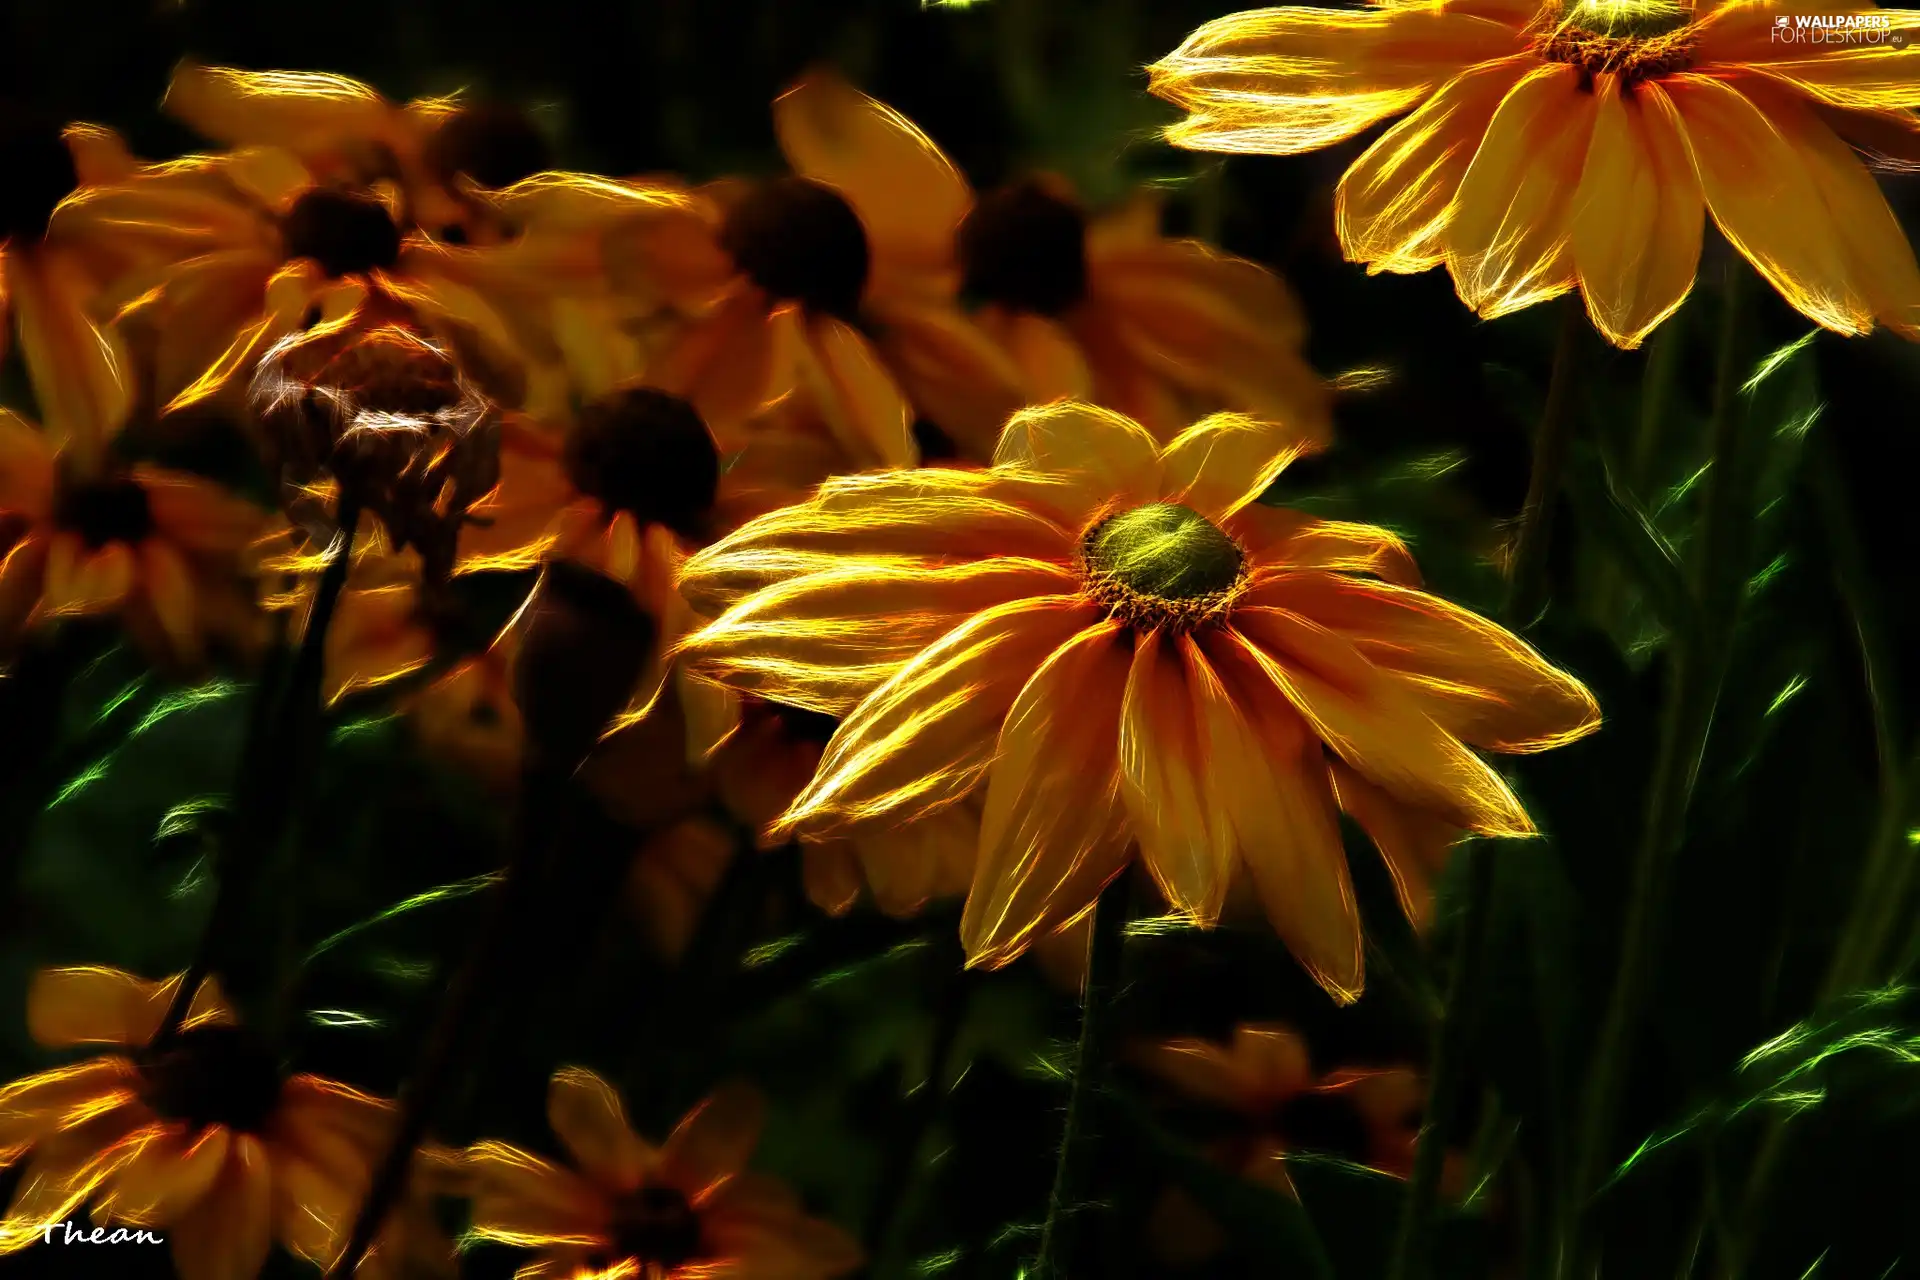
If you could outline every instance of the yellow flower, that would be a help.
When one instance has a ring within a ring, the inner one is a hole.
[[[763,1105],[757,1094],[738,1085],[721,1088],[681,1121],[663,1146],[655,1147],[633,1134],[617,1092],[599,1076],[580,1068],[564,1068],[552,1078],[548,1102],[549,1123],[575,1165],[570,1169],[499,1142],[482,1142],[466,1153],[472,1189],[474,1238],[541,1250],[539,1259],[516,1272],[518,1280],[690,1280],[721,1275],[737,1280],[823,1280],[853,1271],[863,1261],[857,1244],[839,1228],[806,1215],[794,1195],[778,1183],[744,1171],[761,1130]]]
[[[932,900],[964,896],[972,879],[980,816],[977,803],[967,802],[938,810],[916,822],[851,831],[842,835],[803,837],[800,843],[804,889],[812,903],[832,915],[846,914],[866,892],[880,911],[895,918],[909,918]],[[830,716],[749,699],[735,728],[710,754],[718,797],[754,833],[762,849],[780,847],[787,840],[771,833],[778,820],[816,774],[822,753],[839,725]]]
[[[237,1025],[212,982],[202,985],[177,1036],[161,1049],[149,1046],[181,980],[147,982],[119,970],[85,967],[42,971],[28,993],[28,1023],[35,1040],[46,1046],[108,1045],[119,1051],[46,1071],[0,1088],[0,1159],[27,1162],[0,1232],[0,1253],[40,1244],[45,1230],[89,1206],[96,1222],[162,1230],[183,1280],[244,1280],[259,1273],[275,1240],[303,1259],[324,1264],[337,1256],[390,1126],[390,1104],[314,1074],[287,1075],[264,1046]]]
[[[953,306],[952,237],[969,199],[965,181],[925,135],[897,113],[855,93],[849,111],[821,109],[821,95],[853,91],[812,78],[785,93],[774,103],[775,128],[794,175],[757,182],[721,182],[696,191],[570,175],[545,175],[497,197],[509,216],[528,227],[530,237],[567,229],[597,237],[615,286],[684,315],[687,321],[647,364],[647,382],[691,399],[720,436],[792,394],[808,397],[845,452],[860,466],[913,463],[912,410],[895,370],[918,386],[978,400],[996,423],[1021,403],[1017,371],[996,345]],[[866,323],[887,331],[889,359],[883,361],[861,329]],[[921,405],[937,418],[950,406]]]
[[[392,104],[371,87],[344,76],[320,72],[252,71],[185,62],[174,70],[163,108],[210,140],[232,147],[273,146],[292,152],[323,182],[354,187],[385,180],[398,182],[402,197],[401,222],[455,243],[487,243],[504,237],[507,229],[496,224],[475,190],[508,186],[549,167],[548,143],[525,116],[512,108],[461,102],[458,96]]]
[[[1317,149],[1410,110],[1348,169],[1337,192],[1336,221],[1346,256],[1377,271],[1417,272],[1445,263],[1464,302],[1485,318],[1505,314],[1579,286],[1593,324],[1618,346],[1633,348],[1682,302],[1695,278],[1706,214],[1790,304],[1821,326],[1854,335],[1881,324],[1920,338],[1920,266],[1882,194],[1844,138],[1878,128],[1912,136],[1920,83],[1897,36],[1920,28],[1914,11],[1842,6],[1885,26],[1851,44],[1805,42],[1806,8],[1765,0],[1689,5],[1643,0],[1433,0],[1377,2],[1363,10],[1280,7],[1232,15],[1205,25],[1152,70],[1152,90],[1192,113],[1169,132],[1176,144],[1207,150],[1288,154]]]
[[[526,304],[541,294],[535,270],[517,246],[453,247],[404,230],[396,219],[397,199],[389,189],[327,186],[289,151],[258,147],[200,161],[224,186],[225,226],[215,247],[181,263],[137,277],[124,289],[131,297],[116,320],[121,329],[146,335],[158,403],[171,412],[235,388],[242,394],[258,359],[276,343],[294,332],[376,313],[418,322],[454,351],[465,374],[501,403],[516,403],[524,392],[525,366],[548,349],[535,308]]]
[[[1405,545],[1378,527],[1322,521],[1255,502],[1300,448],[1269,426],[1224,413],[1202,420],[1163,447],[1141,426],[1110,411],[1068,404],[1023,412],[1010,422],[989,470],[913,469],[831,481],[810,502],[760,519],[688,560],[681,583],[696,609],[716,619],[685,645],[696,672],[750,693],[844,718],[812,782],[780,820],[779,831],[818,835],[921,816],[986,784],[978,862],[961,929],[970,964],[999,965],[1088,908],[1135,847],[1173,908],[1205,926],[1217,920],[1235,864],[1246,868],[1276,929],[1305,966],[1337,999],[1353,999],[1363,980],[1360,931],[1339,834],[1338,809],[1364,793],[1482,835],[1519,836],[1534,830],[1516,796],[1471,749],[1541,751],[1594,730],[1599,714],[1587,689],[1500,627],[1423,592]],[[1390,866],[1406,851],[1381,841]]]
[[[192,666],[201,659],[208,636],[221,630],[218,620],[235,612],[242,589],[238,558],[266,518],[263,512],[204,478],[146,465],[99,470],[81,467],[48,435],[9,411],[0,408],[0,546],[7,548],[0,569],[0,648],[13,644],[26,626],[70,617],[115,615],[142,646],[166,661]]]

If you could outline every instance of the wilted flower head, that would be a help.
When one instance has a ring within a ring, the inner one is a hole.
[[[464,378],[446,350],[402,322],[355,323],[352,319],[318,327],[278,342],[262,360],[251,386],[251,402],[284,483],[309,492],[324,479],[336,484],[342,506],[372,511],[385,526],[397,548],[416,547],[430,570],[450,570],[456,537],[469,509],[497,483],[499,426],[496,407]]]

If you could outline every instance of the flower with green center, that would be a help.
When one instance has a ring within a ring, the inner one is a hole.
[[[801,839],[901,824],[962,801],[984,783],[977,863],[961,929],[972,964],[997,966],[1081,915],[1137,853],[1173,908],[1205,927],[1218,921],[1230,879],[1244,868],[1274,925],[1307,969],[1340,1000],[1362,988],[1361,935],[1337,820],[1343,809],[1371,833],[1415,915],[1457,832],[1519,837],[1533,829],[1517,797],[1472,749],[1537,752],[1593,731],[1599,712],[1586,688],[1502,628],[1420,590],[1408,550],[1385,529],[1316,519],[1256,501],[1304,444],[1277,428],[1234,414],[1205,418],[1162,447],[1144,427],[1111,411],[1069,403],[1024,411],[1009,423],[990,469],[925,468],[832,479],[808,502],[761,517],[686,562],[680,584],[695,612],[716,619],[682,646],[694,673],[734,689],[841,718],[814,777],[774,826]]]

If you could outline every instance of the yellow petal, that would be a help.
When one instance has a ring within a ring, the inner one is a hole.
[[[980,326],[946,303],[876,298],[865,310],[879,326],[878,346],[913,406],[968,448],[967,455],[980,460],[990,457],[995,439],[1006,420],[1029,400],[1022,390],[1023,373],[1006,351]]]
[[[0,409],[0,509],[36,525],[47,519],[52,511],[55,482],[55,447],[50,439],[12,411]]]
[[[504,1143],[486,1141],[468,1149],[466,1156],[470,1192],[472,1232],[476,1238],[526,1247],[557,1243],[597,1244],[608,1213],[606,1198],[580,1175]]]
[[[618,1093],[603,1079],[585,1068],[564,1068],[554,1073],[548,1093],[548,1118],[551,1127],[582,1170],[613,1193],[624,1193],[636,1189],[655,1155],[634,1135]]]
[[[0,562],[0,644],[10,644],[33,616],[41,601],[51,540],[43,536],[29,535],[17,542]]]
[[[859,466],[906,467],[919,460],[911,432],[912,414],[910,406],[864,336],[845,322],[831,316],[814,316],[806,321],[808,360],[802,360],[822,417],[851,459]]]
[[[1184,660],[1185,640],[1157,630],[1136,639],[1119,726],[1120,787],[1143,860],[1171,906],[1207,928],[1216,923],[1225,898],[1233,852],[1232,835],[1221,812],[1205,807],[1201,775],[1207,767],[1195,718],[1197,707]]]
[[[1157,443],[1146,429],[1123,414],[1091,404],[1065,401],[1020,411],[1006,424],[993,455],[995,469],[1027,471],[1055,479],[1058,495],[1047,502],[1076,531],[1106,509],[1136,505],[1159,496],[1155,481],[1160,464]]]
[[[272,250],[250,247],[211,253],[180,264],[167,275],[158,291],[158,304],[151,313],[157,334],[153,357],[156,392],[163,404],[169,402],[218,365],[236,335],[258,323],[268,285],[280,264]]]
[[[836,716],[844,715],[917,653],[977,613],[1018,599],[1071,594],[1078,581],[1065,567],[1029,560],[995,558],[946,567],[855,563],[768,586],[734,606],[685,642],[681,649],[695,670],[738,691]]]
[[[1920,32],[1920,16],[1905,8],[1880,8],[1872,5],[1820,7],[1790,5],[1726,5],[1721,6],[1701,28],[1694,66],[1706,75],[1731,71],[1768,77],[1793,93],[1846,109],[1904,109],[1920,106],[1920,84],[1914,80],[1905,45],[1895,46],[1890,38],[1904,33],[1909,41]],[[1848,13],[1871,13],[1884,24],[1873,43],[1838,44],[1779,38],[1777,17],[1842,16]]]
[[[1405,802],[1430,811],[1461,827],[1486,835],[1517,836],[1533,834],[1533,828],[1519,802],[1498,774],[1428,717],[1416,703],[1381,675],[1346,639],[1299,616],[1276,608],[1236,608],[1220,652],[1248,662],[1297,710],[1320,740],[1361,774]],[[1258,690],[1264,701],[1272,701],[1264,687]]]
[[[1432,887],[1442,871],[1452,848],[1464,834],[1438,817],[1402,804],[1344,764],[1336,761],[1332,768],[1332,777],[1339,805],[1365,830],[1388,867],[1404,912],[1417,928],[1424,929],[1431,920]]]
[[[1519,56],[1476,67],[1449,81],[1416,111],[1381,135],[1343,175],[1335,193],[1335,226],[1347,260],[1367,264],[1370,272],[1418,273],[1444,262],[1446,229],[1453,217],[1459,187],[1497,108],[1522,75],[1536,64],[1530,56]]]
[[[992,764],[1001,723],[1029,680],[1051,653],[1090,622],[1094,612],[1073,596],[1021,599],[980,613],[929,646],[854,709],[829,743],[815,777],[780,820],[780,829],[823,835],[849,823],[879,819],[906,821],[964,797]]]
[[[1862,334],[1872,328],[1873,306],[1849,266],[1845,244],[1822,195],[1820,176],[1811,171],[1800,152],[1750,100],[1731,84],[1709,77],[1684,73],[1661,81],[1678,110],[1682,132],[1716,225],[1790,304],[1819,324],[1841,333]]]
[[[77,123],[66,126],[62,135],[72,157],[80,182],[84,187],[121,182],[134,176],[140,167],[121,137],[112,129],[92,124]]]
[[[1128,860],[1129,834],[1121,791],[1119,752],[1122,704],[1128,681],[1128,659],[1119,624],[1100,621],[1059,644],[1021,690],[1007,714],[994,749],[981,821],[979,858],[960,926],[969,966],[997,967],[1020,955],[1039,935],[1086,912]]]
[[[170,1224],[199,1204],[227,1164],[231,1132],[222,1126],[210,1126],[190,1136],[177,1126],[146,1129],[134,1142],[137,1149],[96,1204],[94,1214],[99,1221],[147,1227]]]
[[[1195,30],[1178,49],[1150,68],[1150,91],[1190,111],[1190,117],[1167,132],[1176,145],[1211,151],[1293,154],[1328,146],[1415,105],[1431,90],[1465,68],[1518,52],[1524,41],[1516,27],[1432,4],[1354,11],[1293,7],[1252,10],[1217,19]]]
[[[1631,349],[1683,302],[1694,281],[1704,224],[1704,199],[1679,136],[1677,114],[1657,83],[1641,84],[1630,98],[1622,94],[1617,77],[1605,75],[1598,84],[1595,125],[1572,214],[1572,245],[1588,313],[1596,328],[1618,346]]]
[[[1568,63],[1548,63],[1520,80],[1502,102],[1460,184],[1455,214],[1447,230],[1447,264],[1462,300],[1484,318],[1496,318],[1566,291],[1573,282],[1570,215],[1594,120],[1594,95],[1578,89],[1578,71]]]
[[[198,658],[201,646],[195,603],[195,589],[186,565],[179,552],[166,542],[150,539],[137,548],[138,572],[146,599],[177,657],[188,662]]]
[[[116,542],[97,549],[87,548],[77,535],[62,532],[52,538],[45,574],[41,611],[48,617],[82,616],[111,612],[119,607],[133,586],[134,575],[134,553],[127,544]]]
[[[254,543],[267,519],[264,511],[213,481],[187,473],[140,464],[132,472],[145,491],[155,527],[173,543],[187,551],[231,555]]]
[[[1249,503],[1222,521],[1222,527],[1242,544],[1255,571],[1267,568],[1320,569],[1372,575],[1402,585],[1417,585],[1421,579],[1408,547],[1397,535],[1381,527],[1348,522],[1320,520],[1292,510]]]
[[[1600,726],[1600,709],[1587,688],[1502,627],[1430,594],[1328,573],[1287,573],[1258,581],[1242,599],[1246,604],[1284,608],[1342,636],[1427,715],[1452,735],[1471,745],[1504,752],[1542,751],[1589,735]]]
[[[809,901],[829,915],[840,916],[849,912],[858,900],[864,885],[860,862],[851,843],[841,839],[802,841],[802,882]]]
[[[1218,413],[1196,422],[1168,445],[1159,460],[1160,491],[1167,501],[1178,502],[1211,520],[1222,520],[1260,497],[1289,464],[1307,450],[1307,442],[1290,429],[1238,414]]]
[[[1054,319],[1018,311],[1009,311],[991,304],[981,309],[977,320],[1005,351],[1020,372],[1028,404],[1043,405],[1062,400],[1087,400],[1092,398],[1093,384],[1086,357],[1067,330]],[[989,440],[987,454],[993,451]]]
[[[306,258],[286,264],[267,281],[261,311],[244,328],[228,337],[227,345],[215,361],[166,404],[165,412],[173,412],[211,397],[250,378],[261,356],[277,341],[296,330],[324,284],[318,264]],[[209,336],[225,334],[225,329],[213,329]],[[182,318],[181,323],[193,323],[190,318]]]
[[[44,969],[34,976],[27,998],[27,1025],[36,1042],[51,1047],[91,1043],[142,1046],[156,1033],[182,979],[178,975],[163,982],[150,982],[120,970],[97,966]],[[231,1021],[231,1015],[215,981],[204,980],[182,1025],[189,1027]]]
[[[1235,834],[1238,850],[1275,930],[1308,973],[1341,1005],[1359,998],[1364,979],[1362,935],[1342,843],[1337,811],[1320,742],[1274,688],[1280,682],[1264,670],[1257,651],[1231,631],[1209,639],[1194,665],[1207,769],[1208,803],[1224,810]]]
[[[754,1090],[746,1085],[726,1084],[715,1090],[678,1124],[661,1149],[661,1177],[682,1191],[697,1209],[744,1169],[760,1137],[765,1117],[765,1100]]]
[[[74,1129],[122,1101],[132,1101],[142,1081],[131,1059],[116,1055],[87,1059],[55,1068],[0,1086],[0,1151],[13,1151],[43,1142],[53,1134]]]
[[[254,1135],[234,1134],[223,1170],[208,1192],[188,1214],[175,1223],[167,1234],[180,1280],[255,1280],[272,1249],[272,1173],[266,1146]]]
[[[45,428],[81,459],[96,462],[107,443],[123,426],[132,402],[127,359],[119,339],[110,329],[94,323],[85,310],[90,288],[75,265],[59,253],[43,250],[39,252],[10,252],[4,255],[7,294],[11,299],[24,357]]]
[[[206,66],[189,61],[176,68],[162,105],[164,110],[206,137],[221,143],[282,146],[296,151],[333,145],[342,138],[382,138],[391,127],[393,111],[383,98],[368,86],[343,76],[317,72],[255,71]]]
[[[838,189],[859,215],[875,255],[938,268],[950,258],[955,234],[973,202],[967,182],[928,137],[900,113],[865,95],[831,72],[815,72],[802,79],[773,102],[774,123],[782,150],[797,174]]]

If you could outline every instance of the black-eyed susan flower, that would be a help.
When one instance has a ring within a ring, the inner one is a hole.
[[[232,615],[244,593],[240,557],[266,520],[265,512],[203,477],[147,465],[83,464],[47,434],[10,411],[0,410],[0,569],[0,648],[16,642],[25,627],[72,617],[117,616],[130,635],[160,659],[192,667],[202,656],[209,634],[223,631],[217,620]]]
[[[808,503],[758,519],[686,563],[682,590],[715,621],[685,644],[696,671],[738,689],[844,718],[812,782],[780,820],[780,831],[815,835],[920,816],[986,785],[978,862],[961,929],[971,964],[1001,965],[1045,931],[1076,918],[1127,864],[1135,847],[1173,908],[1206,925],[1217,919],[1236,863],[1246,868],[1275,927],[1303,964],[1338,999],[1352,999],[1362,984],[1361,936],[1337,824],[1344,778],[1359,777],[1408,807],[1480,835],[1525,836],[1534,828],[1509,786],[1471,750],[1542,751],[1594,730],[1599,712],[1585,687],[1498,626],[1421,591],[1408,549],[1385,529],[1320,520],[1255,502],[1301,447],[1274,427],[1230,414],[1206,418],[1163,446],[1131,419],[1085,405],[1059,405],[1020,413],[1004,432],[993,467],[977,471],[928,468],[832,480]]]
[[[811,122],[814,81],[804,81],[773,104],[777,134],[794,173],[764,180],[720,182],[698,190],[545,174],[498,197],[509,214],[535,237],[547,226],[592,229],[617,289],[662,303],[685,317],[649,361],[646,381],[692,400],[715,431],[724,434],[790,394],[809,397],[848,455],[862,466],[911,464],[913,408],[894,370],[914,368],[916,384],[989,405],[984,414],[996,422],[1021,402],[1017,369],[952,303],[951,234],[966,209],[966,183],[925,135],[897,113],[868,99],[851,132],[824,134]],[[882,359],[862,329],[868,322],[889,330],[892,362]]]
[[[919,821],[855,829],[845,834],[804,837],[800,842],[803,887],[812,903],[832,915],[846,914],[866,895],[881,912],[899,919],[913,916],[932,900],[963,897],[971,883],[981,815],[976,801],[940,808]],[[823,753],[839,722],[817,712],[748,699],[735,729],[709,754],[716,792],[729,811],[754,833],[762,849],[783,846],[787,837],[772,834],[779,820],[816,774]]]
[[[977,319],[1020,368],[1021,404],[1066,398],[1095,401],[1132,416],[1164,440],[1205,412],[1228,408],[1284,422],[1301,438],[1324,444],[1330,428],[1327,388],[1302,358],[1303,314],[1284,282],[1255,263],[1220,253],[1199,241],[1161,236],[1159,202],[1144,194],[1108,214],[1090,215],[1067,183],[1050,176],[1023,180],[977,198],[949,167],[940,185],[917,194],[910,183],[930,184],[928,159],[882,172],[884,107],[831,76],[816,73],[775,104],[783,145],[799,168],[850,191],[885,194],[919,250],[921,291],[945,284],[979,305]],[[979,459],[990,456],[997,431],[1015,406],[1003,403],[989,363],[940,347],[926,322],[911,309],[881,298],[872,309],[884,351],[916,404]]]
[[[571,1169],[499,1142],[484,1142],[467,1150],[474,1238],[539,1250],[539,1258],[516,1273],[523,1280],[685,1280],[722,1275],[741,1280],[826,1280],[853,1271],[862,1261],[859,1245],[838,1227],[806,1215],[796,1196],[778,1183],[745,1170],[761,1130],[763,1105],[756,1093],[741,1086],[722,1087],[687,1116],[659,1148],[634,1135],[617,1092],[603,1079],[579,1067],[556,1072],[547,1100],[550,1125],[573,1162]]]
[[[501,238],[507,230],[496,224],[477,192],[510,185],[551,166],[548,142],[524,112],[504,105],[463,101],[457,95],[393,104],[368,85],[337,74],[300,71],[251,71],[186,61],[174,70],[163,108],[205,137],[229,147],[276,147],[292,152],[324,182],[355,188],[390,180],[401,191],[401,222],[455,243],[482,243]]]
[[[1920,271],[1909,243],[1869,173],[1844,139],[1875,126],[1911,136],[1920,83],[1898,37],[1920,26],[1914,11],[1849,4],[1832,13],[1871,14],[1877,33],[1850,44],[1806,42],[1806,9],[1765,0],[1671,5],[1650,0],[1452,0],[1338,10],[1290,7],[1248,11],[1208,23],[1153,68],[1153,90],[1191,113],[1169,133],[1176,144],[1208,150],[1289,154],[1317,149],[1409,111],[1350,167],[1337,189],[1336,222],[1346,257],[1375,271],[1418,272],[1445,263],[1464,302],[1484,317],[1498,316],[1579,287],[1594,325],[1618,346],[1634,347],[1684,300],[1695,277],[1706,215],[1788,302],[1821,326],[1854,335],[1880,324],[1920,338]]]
[[[296,1255],[323,1264],[334,1258],[390,1124],[390,1104],[316,1075],[286,1073],[270,1051],[235,1021],[211,982],[201,987],[174,1036],[153,1044],[181,979],[156,984],[110,968],[84,967],[42,971],[28,993],[28,1023],[35,1040],[48,1047],[107,1046],[110,1052],[14,1082],[0,1090],[0,1155],[25,1166],[0,1232],[0,1253],[39,1244],[46,1228],[88,1208],[96,1222],[161,1229],[184,1280],[244,1280],[259,1273],[276,1239]]]

